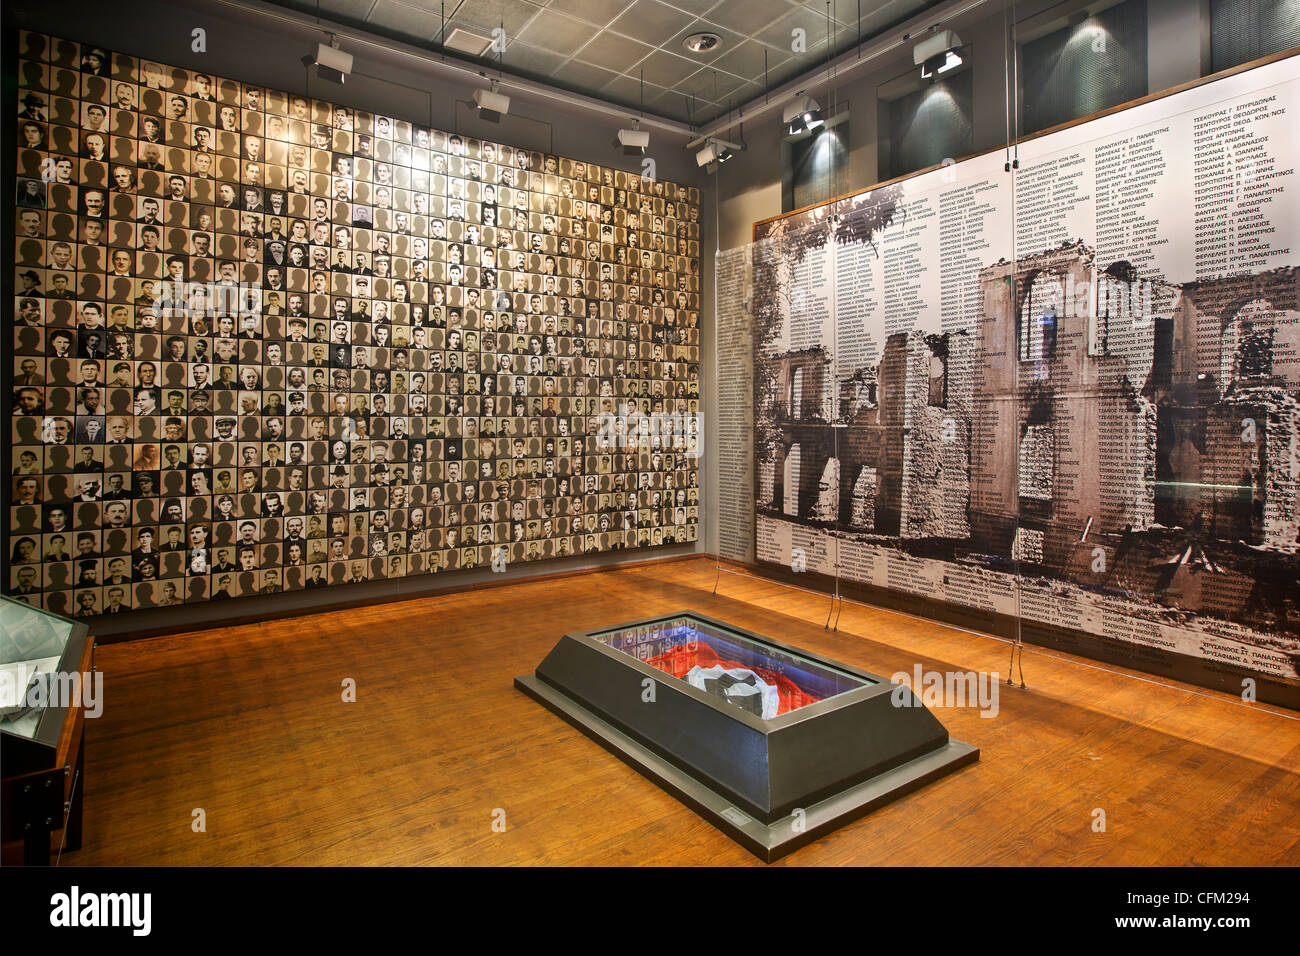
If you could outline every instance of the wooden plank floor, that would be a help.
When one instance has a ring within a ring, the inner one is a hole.
[[[85,846],[63,864],[758,864],[755,859],[681,804],[512,687],[513,676],[531,671],[562,633],[691,608],[884,675],[913,669],[997,671],[1006,677],[1007,643],[877,609],[845,604],[837,633],[823,630],[827,599],[744,574],[724,572],[714,597],[715,564],[700,558],[462,593],[361,609],[101,647],[96,658],[105,675],[105,713],[87,728]],[[1300,864],[1300,722],[1292,715],[1190,687],[1173,687],[1050,652],[1025,648],[1027,692],[1002,686],[997,718],[958,707],[937,711],[953,736],[981,747],[982,761],[838,831],[776,864]],[[341,701],[343,679],[356,680],[357,702]],[[1106,833],[1092,832],[1095,808],[1106,813]],[[194,809],[206,814],[206,833],[192,832]],[[492,826],[503,811],[505,832]]]

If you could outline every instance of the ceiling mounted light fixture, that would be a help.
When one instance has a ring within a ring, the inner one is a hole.
[[[648,148],[649,138],[649,131],[641,131],[639,127],[640,119],[634,121],[632,129],[619,129],[617,136],[617,143],[625,155],[644,155]]]
[[[714,163],[721,163],[731,156],[730,152],[717,146],[713,142],[709,142],[701,149],[696,153],[696,157],[697,166],[704,167]]]
[[[949,71],[965,62],[959,52],[961,41],[957,34],[950,30],[941,30],[916,45],[914,49],[914,64],[921,66],[921,74],[923,78],[931,78]]]
[[[632,156],[643,155],[647,152],[649,141],[649,132],[640,130],[641,117],[639,115],[634,121],[631,129],[619,129],[614,146],[621,149],[624,155]],[[644,115],[644,70],[640,76],[640,98],[642,115]]]
[[[315,65],[318,76],[336,83],[343,84],[353,65],[353,55],[342,51],[336,38],[331,34],[329,43],[320,43],[314,56],[306,57],[307,62]]]
[[[485,119],[494,120],[509,113],[510,97],[498,91],[498,83],[497,79],[490,79],[490,89],[478,89],[474,91],[473,98],[479,112]]]
[[[682,45],[689,53],[707,53],[716,50],[721,44],[721,38],[718,34],[707,32],[698,32],[683,38]]]
[[[812,130],[824,124],[824,118],[818,103],[812,98],[801,93],[784,109],[783,120],[788,128],[789,133],[793,135]]]
[[[724,163],[731,158],[738,151],[744,148],[743,146],[714,138],[710,138],[701,149],[697,151],[695,157],[698,166],[703,167]]]

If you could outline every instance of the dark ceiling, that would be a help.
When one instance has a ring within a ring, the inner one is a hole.
[[[928,0],[832,0],[768,0],[397,0],[270,0],[276,4],[437,51],[457,28],[490,39],[493,28],[504,28],[507,46],[500,59],[504,70],[558,87],[640,110],[644,85],[644,112],[692,124],[706,123],[826,60],[828,33],[832,51],[837,55],[938,1]],[[683,39],[698,32],[716,33],[722,41],[708,53],[692,53],[683,46]],[[803,29],[807,44],[801,52],[793,52],[795,29]],[[485,62],[496,62],[497,54],[490,51]]]

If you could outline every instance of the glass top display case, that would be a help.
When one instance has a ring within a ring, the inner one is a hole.
[[[515,678],[515,686],[677,797],[757,856],[769,862],[853,819],[978,759],[979,749],[955,739],[906,687],[879,676],[690,611],[564,635],[532,673]]]
[[[85,624],[36,608],[22,601],[4,597],[0,599],[0,793],[0,838],[4,842],[6,866],[17,860],[10,852],[19,842],[24,865],[50,865],[52,841],[60,853],[81,847],[85,722],[86,716],[97,716],[103,684],[92,681],[94,645]],[[89,709],[92,695],[96,703],[94,713]]]
[[[0,733],[3,737],[6,776],[47,749],[51,754],[57,745],[69,702],[61,698],[57,675],[77,670],[88,635],[85,625],[7,597],[0,597]]]
[[[754,715],[767,720],[876,682],[734,628],[693,615],[683,615],[592,633],[588,636]]]

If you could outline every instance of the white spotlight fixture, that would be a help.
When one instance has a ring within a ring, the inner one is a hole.
[[[337,39],[331,36],[329,44],[323,43],[319,44],[313,61],[320,77],[342,84],[353,68],[353,55],[340,50]]]
[[[815,100],[801,93],[784,110],[784,122],[787,126],[789,133],[793,135],[812,130],[824,124],[824,119],[821,109]]]
[[[509,112],[510,98],[498,91],[498,81],[494,79],[491,83],[491,89],[478,89],[474,91],[473,98],[479,112],[487,119],[498,119]]]
[[[959,66],[964,62],[959,52],[961,40],[953,30],[939,30],[932,36],[918,43],[914,48],[914,64],[921,66],[921,74],[923,78],[930,78],[942,74]]]
[[[648,148],[649,138],[649,131],[641,131],[639,127],[639,119],[634,122],[632,129],[619,129],[617,136],[617,142],[625,155],[643,155]]]
[[[737,148],[735,145],[721,140],[710,139],[705,144],[696,154],[697,165],[701,167],[724,163],[733,156]]]

